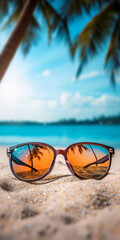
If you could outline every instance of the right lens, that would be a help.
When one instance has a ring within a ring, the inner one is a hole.
[[[109,167],[109,154],[108,150],[104,147],[100,145],[96,144],[84,143],[86,144],[78,144],[70,146],[67,151],[67,159],[70,163],[73,169],[73,170],[78,177],[85,179],[91,179],[91,178],[95,179],[99,179],[103,177],[107,172]]]
[[[20,146],[14,149],[14,150],[12,153],[12,168],[16,176],[23,180],[33,180],[37,179],[41,177],[48,171],[50,167],[54,157],[54,153],[52,149],[48,146],[44,144],[29,144],[21,146]]]

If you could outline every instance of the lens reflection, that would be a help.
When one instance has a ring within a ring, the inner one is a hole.
[[[79,177],[86,179],[98,179],[104,176],[106,173],[108,169],[109,165],[109,155],[108,150],[104,147],[98,145],[90,144],[78,144],[70,147],[67,152],[67,159],[70,163],[71,164],[74,171]]]
[[[38,178],[43,176],[49,169],[53,159],[54,155],[53,150],[49,147],[46,145],[37,145],[29,144],[27,145],[21,146],[15,149],[14,150],[12,154],[12,166],[13,170],[18,177],[24,180],[24,179],[29,180],[34,180]]]

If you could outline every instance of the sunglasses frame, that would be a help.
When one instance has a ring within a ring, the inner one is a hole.
[[[109,165],[106,173],[101,177],[94,180],[100,180],[104,178],[108,173],[110,169],[112,161],[112,157],[113,157],[115,153],[115,149],[113,147],[102,144],[97,143],[93,142],[80,142],[69,145],[65,150],[61,149],[56,150],[55,148],[48,144],[40,142],[25,142],[27,143],[23,143],[7,148],[7,155],[9,158],[9,160],[10,168],[14,176],[18,179],[25,182],[32,182],[40,180],[45,177],[49,174],[50,174],[54,166],[57,155],[60,154],[64,156],[65,162],[69,170],[73,175],[82,180],[86,180],[86,179],[79,176],[75,173],[71,165],[67,159],[67,153],[68,149],[72,147],[73,146],[83,144],[88,144],[100,146],[106,148],[108,152],[109,158]],[[36,179],[31,180],[19,178],[15,173],[12,166],[12,154],[15,149],[22,146],[26,146],[24,145],[44,145],[52,149],[53,151],[53,159],[49,168],[47,172],[42,176]]]

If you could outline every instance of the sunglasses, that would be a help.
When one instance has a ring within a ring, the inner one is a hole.
[[[11,169],[15,177],[23,181],[30,182],[42,179],[49,174],[52,170],[55,163],[56,156],[59,154],[63,155],[67,166],[71,173],[75,176],[81,179],[96,179],[96,180],[104,178],[108,174],[111,164],[114,153],[115,153],[114,148],[101,144],[89,142],[82,142],[73,144],[69,146],[64,150],[60,149],[61,150],[56,150],[51,146],[47,144],[43,143],[35,142],[31,142],[27,143],[21,144],[7,148],[7,156],[8,154]]]

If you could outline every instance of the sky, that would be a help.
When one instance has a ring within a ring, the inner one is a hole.
[[[0,85],[0,120],[25,120],[45,122],[55,121],[63,119],[91,119],[103,115],[107,116],[112,115],[116,115],[120,113],[120,77],[117,78],[116,90],[111,86],[109,78],[104,69],[104,58],[108,44],[109,43],[105,43],[105,47],[96,58],[91,60],[82,73],[77,81],[75,80],[75,76],[79,63],[77,55],[73,62],[70,56],[68,47],[63,40],[60,41],[53,36],[53,41],[48,45],[48,36],[46,27],[43,23],[43,28],[37,45],[33,45],[29,54],[24,59],[20,46]],[[92,12],[90,17],[85,15],[70,25],[71,36],[74,37],[85,25],[96,12]],[[5,31],[0,30],[1,39],[0,42],[0,51],[1,51],[10,34],[10,30],[9,29]]]

